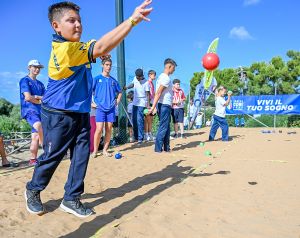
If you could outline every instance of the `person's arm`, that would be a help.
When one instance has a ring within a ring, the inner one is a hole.
[[[123,89],[124,90],[130,89],[134,87],[134,84],[132,83],[127,86],[124,86]]]
[[[36,104],[41,104],[41,100],[36,97],[40,97],[38,96],[34,96],[32,95],[28,92],[24,92],[25,101],[30,102]]]
[[[122,93],[120,92],[117,97],[117,105],[120,103],[122,95]]]
[[[162,93],[166,88],[165,86],[161,85],[160,85],[156,93],[153,101],[153,105],[152,106],[148,112],[148,114],[151,114],[154,110],[157,104],[160,97],[161,97]]]
[[[93,50],[93,58],[96,59],[96,58],[107,54],[114,48],[124,39],[134,26],[143,20],[146,21],[150,21],[150,19],[146,17],[151,13],[152,9],[153,8],[147,8],[152,2],[152,0],[145,0],[140,6],[136,7],[132,15],[129,19],[126,20],[114,29],[108,33],[106,34],[95,43]]]
[[[148,91],[146,91],[147,103],[147,108],[150,108],[150,92]]]
[[[228,93],[228,97],[226,101],[225,102],[224,106],[228,106],[230,102],[232,93]]]

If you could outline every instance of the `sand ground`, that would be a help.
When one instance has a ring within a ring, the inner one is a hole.
[[[90,161],[85,183],[85,193],[82,198],[84,203],[94,208],[96,214],[86,219],[80,219],[59,210],[59,205],[64,192],[64,188],[70,162],[66,160],[61,163],[47,188],[41,195],[47,211],[43,216],[30,215],[25,207],[23,194],[26,182],[31,178],[33,168],[22,168],[16,171],[0,169],[0,237],[116,237],[121,238],[152,237],[181,237],[241,238],[246,237],[257,238],[300,238],[300,129],[281,129],[282,133],[263,134],[260,129],[230,128],[231,142],[206,142],[202,148],[198,142],[208,139],[208,129],[202,129],[191,132],[187,139],[171,140],[172,153],[154,154],[152,142],[139,147],[130,144],[115,148],[125,156],[119,160],[100,157]],[[28,154],[18,154],[21,159],[27,158]],[[211,151],[212,156],[204,155],[207,150]],[[287,134],[293,130],[297,134]]]

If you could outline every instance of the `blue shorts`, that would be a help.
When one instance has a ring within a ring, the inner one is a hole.
[[[115,122],[115,108],[111,109],[110,111],[106,112],[98,108],[96,110],[96,122],[111,122],[111,123]]]
[[[24,119],[29,123],[32,128],[31,132],[34,133],[38,133],[38,132],[34,127],[33,129],[33,125],[37,122],[41,122],[41,116],[36,112],[31,111],[27,113]]]
[[[177,109],[172,109],[172,113],[173,123],[183,123],[184,119],[184,109],[182,108],[175,108]]]

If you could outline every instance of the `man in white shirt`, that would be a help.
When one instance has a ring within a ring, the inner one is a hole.
[[[156,85],[156,93],[153,102],[153,104],[148,113],[148,114],[152,113],[155,109],[156,105],[158,105],[158,114],[160,122],[159,121],[159,126],[155,142],[155,152],[161,153],[163,151],[170,152],[170,130],[171,108],[173,100],[173,86],[171,80],[169,76],[174,73],[177,63],[172,59],[169,58],[164,61],[164,71],[158,78]]]
[[[224,97],[227,92],[227,88],[221,86],[217,89],[217,93],[215,101],[215,108],[216,106],[215,112],[213,116],[213,123],[212,123],[210,132],[209,136],[209,140],[212,141],[214,140],[216,133],[219,127],[221,127],[222,133],[222,141],[228,141],[228,129],[229,127],[227,121],[225,117],[226,113],[225,111],[230,102],[232,92],[230,90],[228,93],[228,98],[229,99],[225,100]]]
[[[144,137],[144,109],[149,108],[150,96],[150,88],[148,80],[144,78],[143,70],[138,68],[135,72],[135,77],[133,81],[126,87],[125,85],[124,90],[126,90],[132,88],[134,88],[133,106],[132,116],[133,126],[134,137],[138,142],[140,145],[143,141]]]

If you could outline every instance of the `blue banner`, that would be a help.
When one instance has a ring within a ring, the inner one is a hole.
[[[292,94],[290,95],[271,95],[249,96],[235,96],[231,97],[231,101],[229,105],[228,105],[226,109],[226,113],[230,115],[237,114],[296,114],[300,114],[300,94]]]

